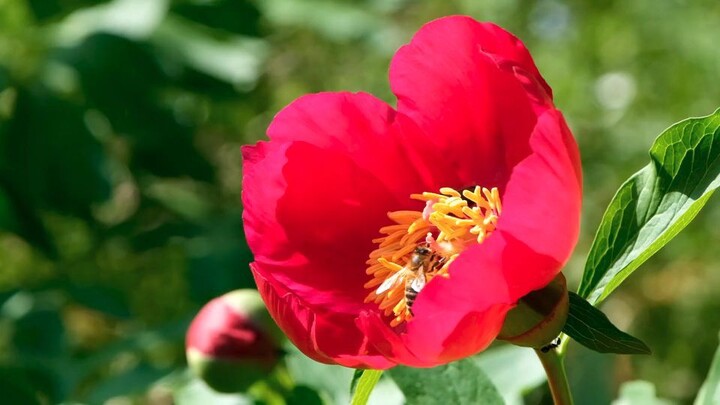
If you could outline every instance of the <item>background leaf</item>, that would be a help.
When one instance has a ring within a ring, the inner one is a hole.
[[[0,369],[0,390],[3,394],[4,401],[8,401],[8,403],[12,403],[34,405],[40,405],[40,402],[35,393],[32,386],[26,381],[22,377],[18,376],[16,371],[12,371],[4,369]]]
[[[720,346],[716,352],[705,381],[702,386],[694,403],[696,405],[712,405],[720,403]]]
[[[657,398],[655,386],[651,382],[637,380],[637,381],[624,382],[620,388],[620,393],[619,398],[613,401],[611,405],[671,405],[671,402],[663,399]]]
[[[109,197],[110,187],[107,171],[108,164],[101,145],[89,131],[84,123],[84,109],[74,102],[58,97],[42,85],[37,87],[18,90],[15,108],[15,114],[6,131],[0,134],[0,151],[6,151],[0,158],[0,180],[18,195],[19,199],[26,204],[86,218],[90,217],[90,207],[92,203],[100,202]]]
[[[581,296],[596,304],[604,299],[638,267],[680,232],[698,213],[720,183],[720,109],[707,117],[688,119],[671,126],[658,137],[650,151],[652,162],[625,182],[612,200],[603,217],[587,259],[582,281],[578,291]]]
[[[348,368],[318,363],[304,355],[294,345],[288,344],[284,347],[288,352],[286,360],[289,373],[294,380],[296,384],[312,387],[321,393],[321,395],[328,403],[341,404],[347,404],[351,401],[348,389],[351,385],[351,381],[353,376],[353,370]]]
[[[441,403],[466,404],[479,403],[491,405],[504,404],[503,399],[493,384],[474,359],[466,358],[466,359],[430,369],[419,369],[399,366],[389,370],[389,374],[404,394],[408,404],[419,405],[431,405]]]
[[[570,307],[567,321],[563,332],[585,347],[601,353],[632,354],[651,354],[650,350],[644,342],[620,330],[612,324],[605,314],[576,294],[570,292]]]
[[[252,405],[256,403],[251,396],[240,394],[227,394],[215,392],[201,380],[197,378],[188,370],[178,370],[167,376],[156,385],[164,390],[169,390],[171,395],[169,402],[179,405]]]
[[[524,405],[523,395],[546,381],[546,375],[541,363],[532,349],[507,344],[484,351],[474,358],[480,367],[490,379],[502,396],[506,405]]]

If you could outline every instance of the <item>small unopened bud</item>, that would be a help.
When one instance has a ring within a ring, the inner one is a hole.
[[[234,291],[214,299],[206,304],[199,312],[190,325],[186,338],[186,351],[188,363],[191,369],[211,387],[219,392],[237,392],[244,391],[255,382],[264,378],[272,369],[279,360],[282,334],[270,317],[261,298],[256,290],[247,289]]]
[[[498,339],[505,340],[515,345],[536,348],[541,348],[547,345],[560,334],[567,320],[569,305],[569,298],[565,278],[561,272],[553,281],[544,288],[530,293],[519,300],[517,306],[508,312]]]

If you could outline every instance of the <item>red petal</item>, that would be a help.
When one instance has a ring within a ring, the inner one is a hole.
[[[509,168],[529,153],[527,141],[539,113],[551,106],[550,98],[540,99],[535,90],[528,91],[529,82],[542,80],[527,51],[518,40],[496,26],[479,23],[467,17],[448,17],[428,23],[415,35],[411,43],[401,48],[394,57],[390,70],[391,87],[398,98],[398,111],[411,117],[429,137],[428,141],[436,145],[445,159],[456,164],[454,171],[463,183],[460,188],[477,184],[490,186],[503,184],[509,174]]]
[[[258,272],[256,262],[250,265],[259,292],[266,304],[270,315],[293,343],[307,356],[319,362],[332,364],[333,360],[322,353],[316,350],[314,343],[310,337],[315,318],[315,314],[310,310],[294,295],[284,290],[276,284],[271,284],[263,275]]]
[[[548,98],[552,100],[552,90],[541,75],[534,62],[530,53],[521,41],[516,37],[502,28],[492,23],[479,23],[475,22],[476,26],[477,34],[480,39],[480,46],[482,51],[492,56],[497,63],[503,67],[512,67],[515,69],[520,69],[527,73],[543,90]],[[461,19],[466,17],[449,17]]]
[[[408,348],[402,336],[388,326],[386,320],[382,319],[376,311],[364,311],[358,319],[357,325],[368,337],[373,348],[390,360],[403,365],[414,367],[432,367],[440,364],[434,359],[421,359],[414,355]]]
[[[301,142],[283,143],[273,141],[242,149],[245,156],[243,187],[244,221],[246,237],[257,263],[272,272],[273,278],[286,287],[311,306],[328,310],[358,313],[364,307],[363,300],[367,292],[362,286],[368,279],[365,273],[367,255],[374,247],[372,239],[378,236],[378,229],[387,223],[386,206],[395,204],[393,195],[373,176],[358,167],[345,155]]]
[[[577,241],[579,232],[582,196],[582,178],[579,154],[576,143],[561,114],[556,110],[550,110],[540,118],[531,138],[530,143],[533,153],[515,167],[502,196],[503,210],[497,228],[528,246],[532,251],[551,259],[558,264],[554,267],[535,266],[534,262],[511,270],[519,275],[514,286],[514,296],[520,297],[534,290],[544,287],[559,273],[571,254]]]
[[[289,338],[303,353],[317,361],[330,364],[339,364],[347,367],[358,368],[387,369],[395,365],[388,360],[371,347],[367,347],[366,335],[361,334],[355,324],[356,314],[346,314],[329,312],[321,313],[311,309],[297,296],[278,283],[273,281],[261,268],[257,263],[252,263],[251,267],[259,291],[265,302],[272,317]]]
[[[400,199],[404,200],[427,184],[417,168],[419,164],[407,150],[415,144],[415,139],[407,138],[414,133],[401,133],[395,125],[396,113],[389,105],[367,93],[338,92],[312,94],[300,97],[278,113],[268,129],[268,135],[272,142],[281,141],[306,142],[322,149],[335,151],[348,156],[360,168],[373,175]]]

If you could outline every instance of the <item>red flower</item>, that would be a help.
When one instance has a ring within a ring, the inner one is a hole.
[[[318,361],[351,367],[388,368],[398,364],[429,367],[472,355],[486,348],[498,335],[506,314],[522,296],[547,285],[561,270],[577,240],[581,199],[581,172],[577,146],[560,112],[553,107],[551,90],[540,75],[528,51],[518,39],[495,25],[479,22],[467,17],[446,17],[427,24],[395,55],[390,68],[390,85],[398,100],[397,110],[365,93],[322,93],[301,97],[277,115],[268,130],[270,141],[243,148],[244,164],[243,194],[245,233],[256,260],[251,266],[259,290],[276,322],[303,352]],[[419,294],[410,298],[405,292],[406,287]]]

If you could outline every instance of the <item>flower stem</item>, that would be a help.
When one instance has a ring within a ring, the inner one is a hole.
[[[549,385],[553,400],[555,405],[572,405],[573,403],[564,367],[562,356],[558,353],[557,349],[552,349],[545,352],[538,350],[535,351],[543,366],[547,375]]]

